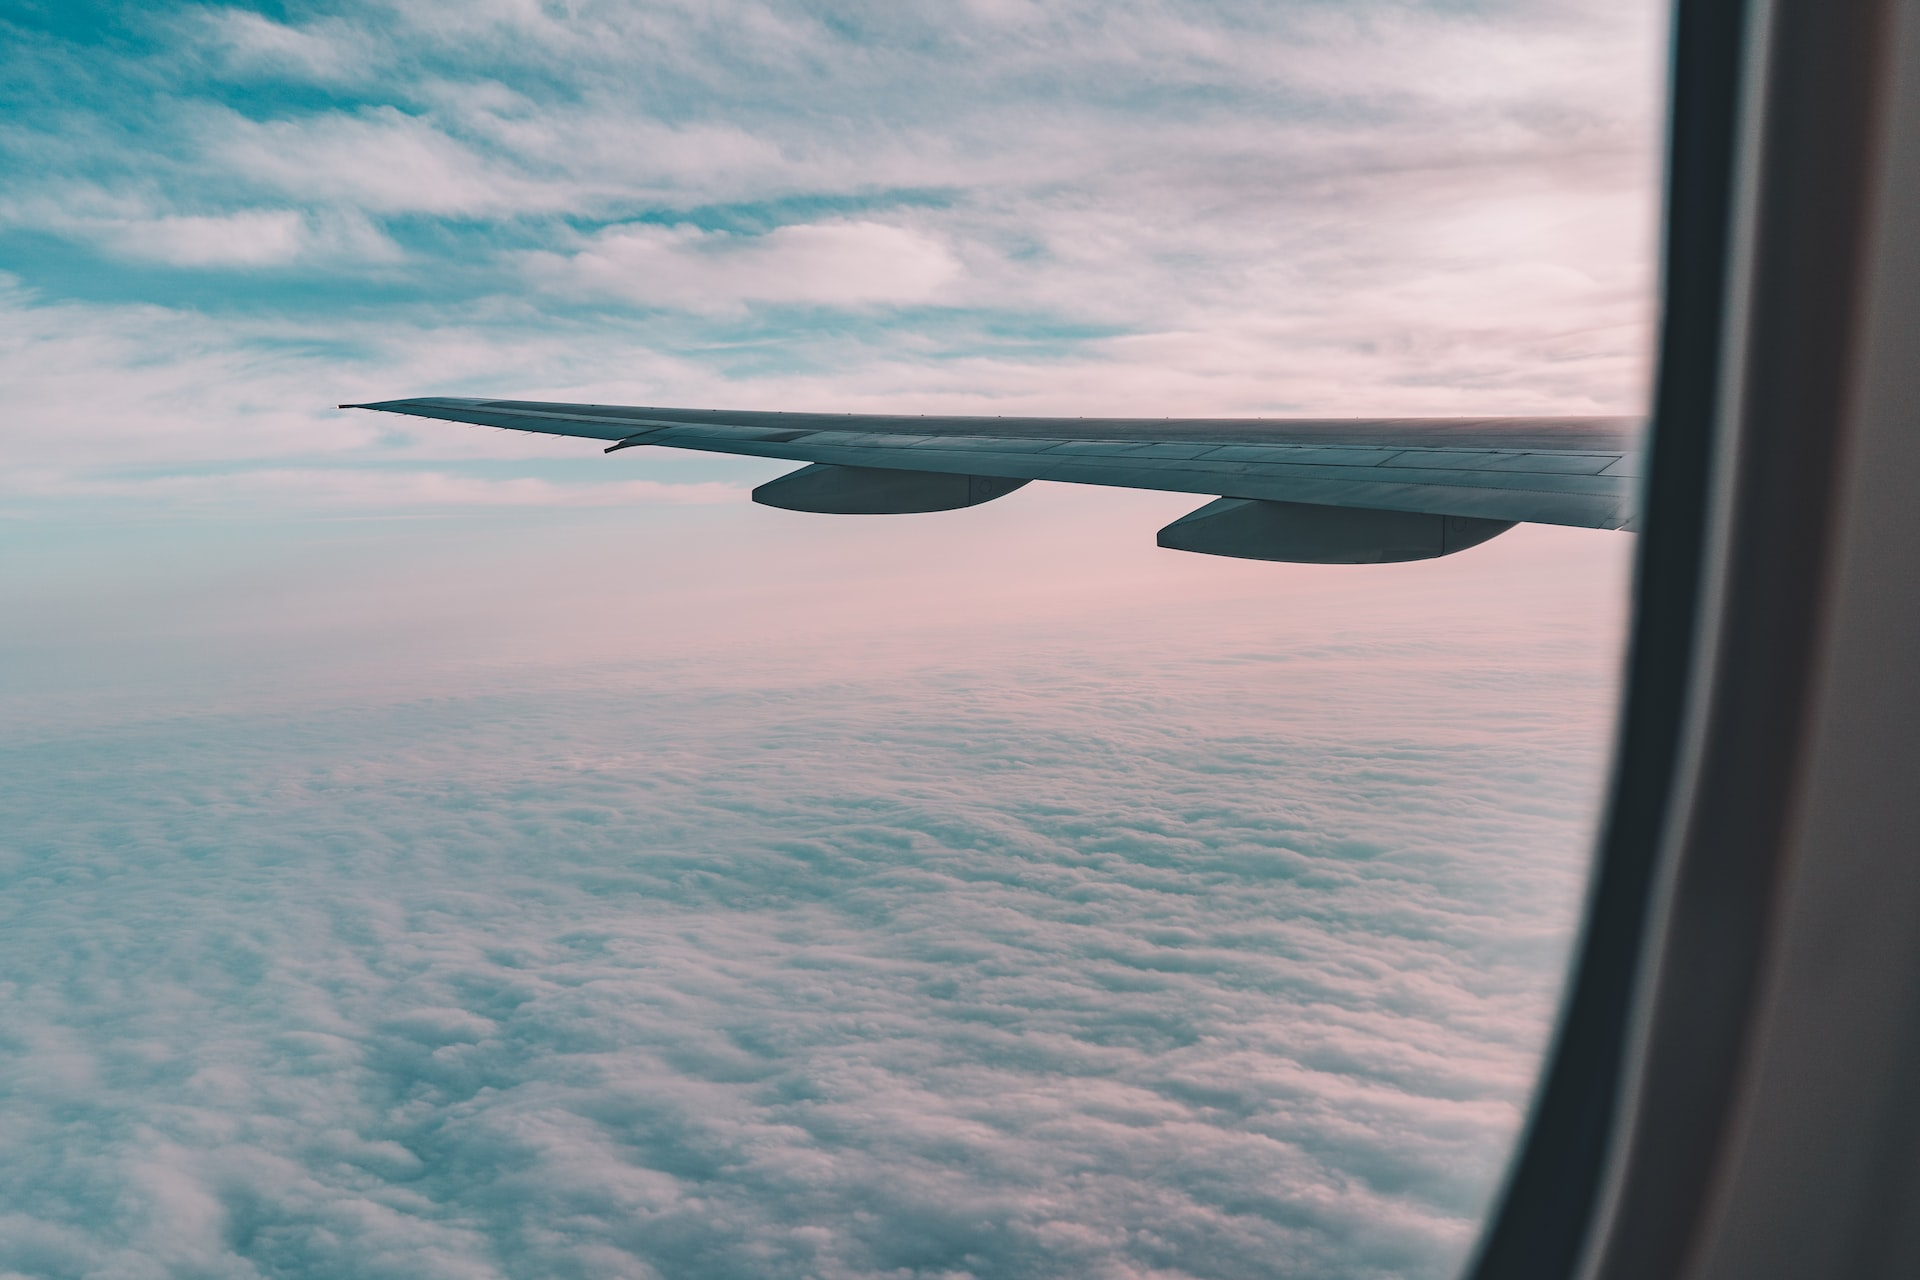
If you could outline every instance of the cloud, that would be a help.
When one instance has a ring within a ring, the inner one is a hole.
[[[738,246],[837,222],[892,226],[941,250],[896,248],[900,295],[1013,318],[1154,332],[1229,331],[1248,313],[1295,313],[1310,333],[1334,310],[1390,344],[1411,328],[1406,315],[1355,304],[1441,279],[1470,307],[1466,326],[1435,307],[1417,315],[1422,327],[1460,330],[1464,352],[1488,329],[1602,334],[1610,353],[1635,359],[1650,274],[1657,24],[1652,6],[1577,5],[1466,14],[1389,3],[1331,12],[1315,6],[1228,6],[1207,15],[1146,1],[1113,6],[1049,6],[1041,16],[903,6],[834,23],[784,3],[693,6],[367,5],[344,17],[288,25],[223,10],[211,18],[231,46],[283,51],[285,66],[349,62],[368,69],[362,86],[327,104],[193,87],[152,107],[169,128],[154,140],[115,139],[87,105],[14,131],[55,200],[70,199],[77,154],[124,171],[113,191],[194,189],[202,202],[326,211],[370,222],[447,220],[456,226],[408,242],[432,261],[434,287],[494,299],[527,279],[501,264],[540,264],[546,315],[614,297],[657,307],[663,292],[634,278],[664,254],[672,283],[690,270],[674,232]],[[1496,277],[1516,260],[1594,282],[1594,288],[1513,294]],[[833,267],[849,307],[868,306],[878,284]],[[62,133],[94,136],[91,148],[53,145]],[[218,209],[163,207],[166,215],[217,217]],[[699,307],[706,289],[666,294]],[[1494,341],[1482,363],[1512,358]],[[806,296],[839,298],[825,279]],[[912,339],[940,341],[919,322]]]
[[[284,75],[321,82],[358,78],[379,55],[376,45],[364,39],[355,39],[353,25],[337,21],[293,26],[242,8],[188,10],[186,26],[199,43],[213,42],[227,70],[269,75]]]
[[[401,256],[397,245],[363,218],[351,215],[312,215],[295,210],[246,210],[221,216],[169,215],[137,220],[92,223],[86,231],[117,255],[188,267],[263,267],[344,260],[366,263],[392,262]]]
[[[1608,702],[1593,604],[1544,620],[1519,603],[1484,633],[1429,626],[1415,639],[1316,643],[1293,598],[1222,635],[1175,626],[1160,641],[1042,642],[1016,624],[988,645],[785,681],[735,652],[674,649],[569,682],[266,715],[168,716],[102,733],[10,732],[0,790],[13,821],[7,861],[10,1086],[0,1112],[10,1151],[0,1265],[19,1271],[290,1271],[368,1275],[1190,1275],[1446,1276],[1458,1262],[1519,1117],[1575,899]]]
[[[938,240],[910,228],[863,221],[786,225],[755,237],[676,226],[626,225],[601,229],[584,247],[570,254],[530,254],[525,267],[532,280],[555,291],[621,297],[646,306],[722,312],[748,301],[834,307],[913,304],[934,301],[959,272],[959,262]]]
[[[206,122],[203,143],[217,165],[262,186],[299,198],[337,203],[371,213],[413,212],[468,216],[510,210],[548,210],[565,207],[567,186],[536,183],[509,168],[497,165],[426,120],[390,107],[378,107],[354,114],[328,112],[305,118],[256,122],[234,114],[215,115]]]

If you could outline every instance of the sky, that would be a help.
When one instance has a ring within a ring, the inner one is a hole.
[[[1648,377],[1664,13],[1648,3],[535,3],[507,1],[235,6],[0,2],[0,840],[0,1276],[1446,1277],[1466,1254],[1522,1114],[1575,920],[1608,743],[1632,536],[1526,526],[1460,556],[1409,566],[1282,566],[1161,552],[1151,537],[1194,499],[1040,484],[970,511],[904,518],[810,518],[746,501],[779,463],[572,443],[335,410],[337,402],[436,393],[747,408],[1094,415],[1639,413]]]

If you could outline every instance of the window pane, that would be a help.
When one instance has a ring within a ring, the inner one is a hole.
[[[1471,1244],[1522,1117],[1562,979],[1608,750],[1632,534],[1530,522],[1458,555],[1394,564],[1285,564],[1160,550],[1152,534],[1212,495],[1044,483],[959,512],[837,518],[748,503],[786,464],[335,412],[332,403],[421,394],[916,415],[1350,418],[1640,415],[1647,386],[1664,12],[1648,4],[1303,4],[495,6],[427,3],[262,9],[105,7],[9,18],[0,249],[6,386],[0,753],[0,971],[7,979],[0,1268],[24,1274],[661,1276],[1451,1275]]]

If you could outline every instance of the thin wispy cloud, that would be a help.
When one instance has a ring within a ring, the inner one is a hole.
[[[550,213],[566,211],[578,197],[565,183],[535,181],[512,166],[493,163],[426,121],[388,106],[350,114],[334,111],[302,119],[256,122],[239,113],[214,116],[201,125],[207,167],[245,185],[324,206],[344,206],[375,215],[420,214],[448,217],[482,217],[507,213]]]
[[[602,229],[576,252],[531,254],[524,265],[533,284],[559,292],[618,297],[647,307],[723,313],[756,302],[855,308],[932,302],[959,273],[960,265],[941,242],[910,228],[863,221],[785,225],[755,237],[682,226],[623,225]]]
[[[318,217],[295,210],[250,210],[224,215],[164,215],[146,219],[77,224],[74,229],[90,236],[110,253],[182,268],[259,268],[343,260],[357,264],[396,261],[401,255],[396,245],[363,218],[348,216]]]

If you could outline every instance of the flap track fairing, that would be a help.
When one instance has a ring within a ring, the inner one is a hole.
[[[1435,558],[1475,546],[1513,527],[1512,521],[1402,511],[1227,498],[1219,499],[1160,529],[1156,540],[1161,547],[1207,554],[1296,563],[1351,564],[1400,562]]]
[[[814,464],[754,488],[751,497],[756,503],[782,509],[827,514],[900,514],[942,511],[974,506],[1008,494],[1026,484],[1027,480],[931,472]]]

